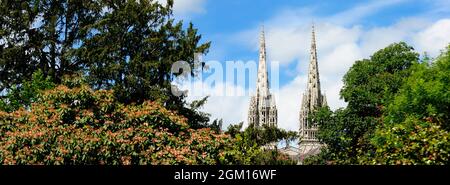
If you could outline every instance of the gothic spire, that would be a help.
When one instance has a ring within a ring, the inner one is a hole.
[[[299,133],[302,138],[300,141],[300,148],[304,151],[308,151],[303,155],[309,155],[313,151],[320,151],[321,144],[317,138],[318,126],[314,121],[308,119],[309,115],[316,109],[320,107],[326,106],[326,100],[325,95],[321,94],[317,54],[316,42],[314,25],[313,23],[311,34],[311,40],[310,61],[308,75],[308,79],[306,91],[303,95],[302,103],[301,109],[299,113],[300,128]]]
[[[269,89],[268,74],[266,64],[266,49],[265,38],[264,27],[262,26],[260,37],[259,58],[258,70],[257,89],[257,93],[259,93],[264,96],[267,96],[269,93]]]
[[[311,59],[310,61],[311,63],[313,62],[317,63],[317,52],[316,45],[315,32],[315,28],[313,23],[312,27],[311,40],[311,47],[310,51],[311,53],[311,57],[310,55]]]
[[[315,34],[314,24],[313,23],[312,28],[311,46],[310,55],[310,60],[308,76],[308,81],[307,90],[311,98],[310,107],[312,109],[318,106],[322,106],[322,98],[320,86],[319,72],[318,69],[317,52]]]
[[[268,71],[266,61],[266,47],[265,40],[264,27],[262,27],[259,40],[259,59],[257,79],[256,90],[256,94],[251,97],[249,108],[248,121],[249,125],[262,126],[262,125],[277,126],[277,117],[278,113],[275,103],[275,97],[271,94],[269,90]]]

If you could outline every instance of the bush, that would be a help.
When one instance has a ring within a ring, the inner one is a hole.
[[[231,143],[229,136],[217,133],[208,128],[202,129],[191,129],[187,123],[187,119],[176,114],[166,109],[158,103],[147,101],[141,104],[124,105],[115,100],[112,91],[94,91],[85,85],[71,88],[61,85],[53,89],[45,91],[39,95],[36,101],[31,106],[29,110],[21,109],[11,112],[0,112],[0,163],[7,164],[125,164],[216,164],[225,147]]]
[[[376,158],[370,161],[366,161],[365,163],[381,164],[439,164],[449,164],[450,154],[450,144],[449,133],[441,128],[436,123],[421,121],[414,117],[410,117],[400,124],[390,125],[385,128],[377,130],[376,135],[373,142],[376,147],[377,145]]]

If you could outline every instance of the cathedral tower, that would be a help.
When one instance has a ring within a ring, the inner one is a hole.
[[[256,94],[250,98],[250,102],[248,116],[248,121],[249,125],[253,125],[258,127],[264,125],[277,126],[277,110],[275,102],[275,99],[269,90],[269,86],[268,73],[266,63],[266,47],[265,42],[264,27],[262,29],[260,37],[259,60],[257,77],[256,90]]]
[[[312,150],[320,145],[317,136],[317,131],[318,127],[316,123],[308,122],[308,114],[312,113],[316,109],[320,107],[327,106],[326,98],[321,92],[319,75],[316,44],[315,35],[314,24],[312,27],[312,35],[310,55],[310,62],[308,72],[308,78],[306,90],[303,94],[301,108],[299,115],[300,119],[300,128],[299,133],[301,137],[300,144],[300,149],[302,146],[304,150]]]

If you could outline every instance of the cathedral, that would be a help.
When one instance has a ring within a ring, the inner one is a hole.
[[[264,29],[262,29],[260,37],[259,60],[257,77],[256,90],[256,94],[250,98],[250,102],[248,116],[248,121],[249,125],[252,125],[257,127],[265,125],[272,126],[277,126],[277,108],[275,102],[275,98],[270,92],[269,87],[269,83],[267,67],[266,62],[266,49],[265,42]]]
[[[322,145],[317,138],[318,125],[316,123],[308,121],[308,115],[316,109],[327,105],[326,98],[321,92],[319,74],[314,26],[312,26],[312,33],[310,55],[310,61],[308,71],[308,79],[306,89],[302,96],[302,100],[299,115],[299,131],[300,139],[298,148],[291,146],[287,146],[279,151],[284,152],[300,161],[307,156],[319,153]],[[249,125],[262,126],[262,125],[277,126],[277,108],[275,102],[275,97],[270,93],[268,75],[266,64],[266,49],[264,32],[263,28],[260,37],[259,59],[256,88],[256,94],[250,98],[250,102],[248,116],[248,121]]]

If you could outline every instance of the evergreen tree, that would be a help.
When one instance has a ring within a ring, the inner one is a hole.
[[[91,0],[74,1],[70,0],[55,1],[49,0],[29,0],[25,1],[5,0],[0,2],[0,92],[6,93],[23,82],[30,79],[35,71],[41,70],[45,78],[49,76],[55,84],[60,84],[64,75],[70,75],[80,72],[85,75],[88,83],[95,89],[112,89],[119,101],[126,104],[141,103],[147,100],[156,100],[161,102],[167,109],[176,111],[189,119],[189,123],[194,127],[204,127],[209,121],[208,115],[198,111],[207,98],[188,105],[185,99],[185,94],[178,96],[172,94],[172,82],[178,74],[172,74],[171,70],[174,63],[178,61],[186,61],[192,69],[190,75],[195,75],[202,67],[194,61],[196,53],[205,54],[209,47],[210,43],[200,44],[201,37],[191,22],[187,27],[181,22],[176,22],[172,16],[173,0],[168,0],[166,5],[162,5],[154,0],[127,1]]]
[[[45,77],[50,76],[54,82],[59,83],[64,75],[79,71],[86,65],[74,60],[73,51],[89,34],[83,29],[88,25],[94,24],[98,20],[100,12],[102,8],[98,1],[89,0],[77,1],[28,0],[24,1],[10,0],[1,0],[0,6],[0,91],[8,90],[21,83],[25,80],[30,80],[33,73],[38,70],[41,70]]]

